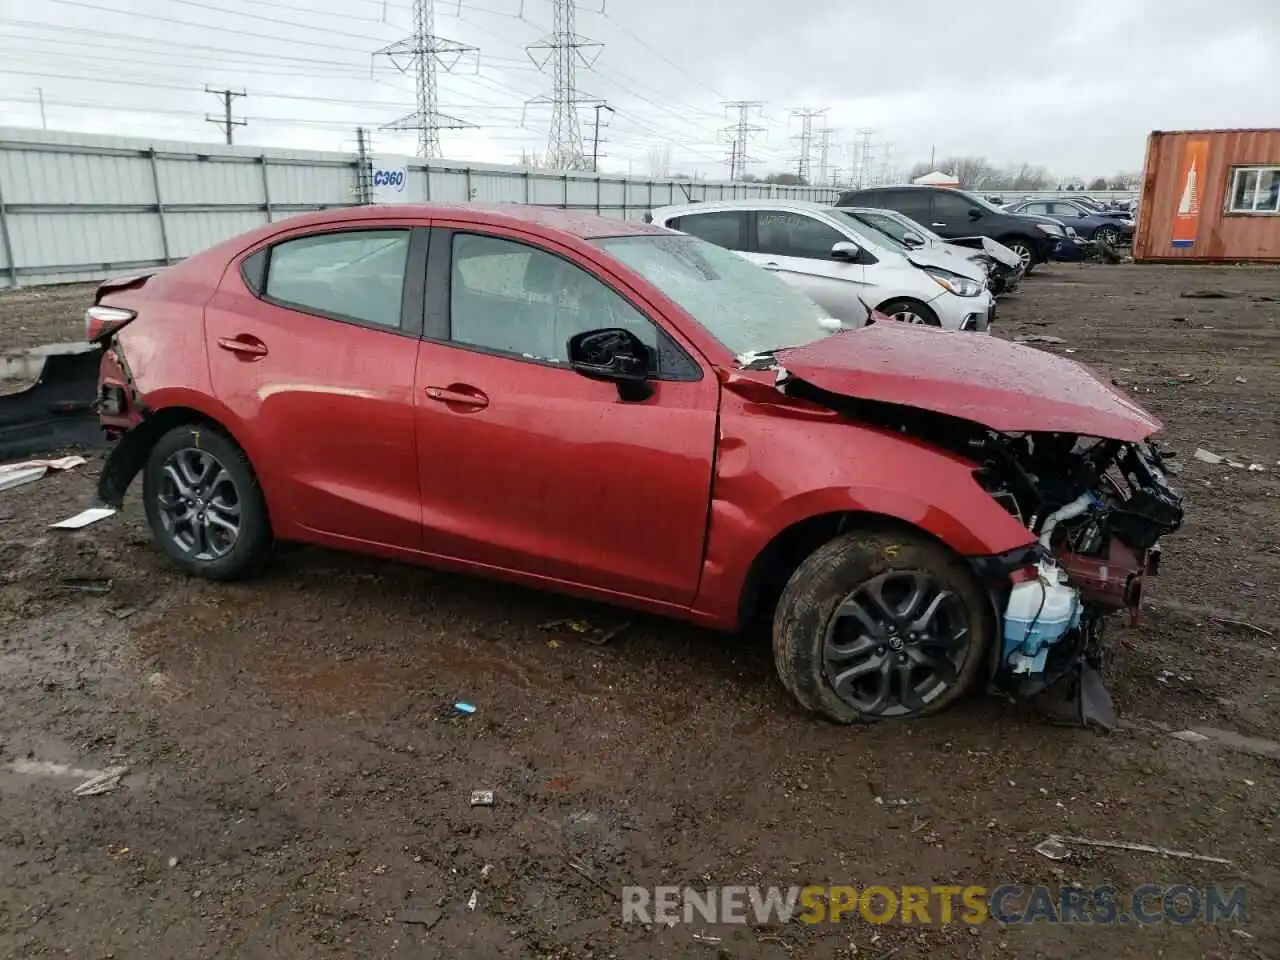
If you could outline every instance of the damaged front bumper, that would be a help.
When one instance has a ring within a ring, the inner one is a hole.
[[[1008,555],[972,560],[975,571],[989,585],[998,633],[992,651],[991,680],[998,689],[1018,697],[1031,697],[1062,681],[1067,681],[1082,720],[1093,719],[1108,725],[1110,702],[1097,674],[1104,661],[1103,628],[1110,615],[1126,611],[1131,625],[1138,621],[1146,579],[1159,573],[1162,537],[1179,529],[1184,518],[1181,497],[1167,484],[1165,459],[1153,445],[1101,441],[1081,452],[1059,450],[1049,458],[1059,459],[1076,485],[1063,478],[1047,484],[1037,478],[1048,462],[1031,452],[1029,462],[1016,454],[1034,449],[1035,440],[998,438],[1008,459],[1003,471],[992,461],[980,471],[989,490],[1037,536],[1036,544]],[[1040,437],[1042,449],[1062,444],[1064,438]],[[1083,481],[1089,485],[1070,500],[1062,499]],[[1019,475],[1020,483],[1008,483],[1008,478]]]

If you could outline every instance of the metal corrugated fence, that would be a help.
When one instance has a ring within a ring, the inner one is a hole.
[[[169,264],[245,230],[300,212],[356,205],[358,160],[355,154],[276,150],[0,128],[0,287],[87,280]],[[498,201],[539,204],[593,211],[609,217],[634,220],[653,207],[690,201],[773,196],[831,202],[835,189],[738,183],[680,182],[443,161],[410,161],[406,195],[414,201]]]

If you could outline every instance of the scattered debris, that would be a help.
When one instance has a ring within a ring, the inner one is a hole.
[[[611,628],[593,626],[585,620],[557,619],[540,624],[539,629],[544,631],[559,630],[566,630],[575,634],[588,643],[599,646],[606,644],[632,625],[628,621]]]
[[[1212,622],[1223,625],[1243,628],[1265,637],[1270,638],[1274,638],[1273,632],[1245,621],[1232,619],[1218,616],[1210,616],[1208,619]]]
[[[1238,461],[1227,459],[1226,462],[1228,466],[1234,468],[1239,469],[1244,467],[1244,464]]]
[[[1193,455],[1194,459],[1210,464],[1221,464],[1225,459],[1224,457],[1211,452],[1203,448],[1197,448]]]
[[[1156,854],[1163,856],[1229,865],[1233,865],[1229,859],[1192,853],[1137,842],[1097,840],[1079,837],[1065,836],[1053,836],[1049,838],[1062,843]]]
[[[473,807],[482,806],[494,806],[494,791],[490,790],[474,790],[471,795],[470,805]]]
[[[1187,317],[1183,317],[1171,317],[1170,320],[1176,323],[1183,323],[1187,322]]]
[[[1236,383],[1241,384],[1246,384],[1248,381],[1246,377],[1242,376],[1237,376],[1234,378]]]
[[[583,865],[573,860],[567,860],[566,862],[569,867],[609,896],[613,899],[618,899],[618,894],[612,889],[597,878]]]
[[[179,863],[179,858],[175,856],[171,856],[168,860],[168,866],[171,868],[175,868]]]
[[[487,879],[493,869],[493,864],[485,864],[481,871],[481,879]]]
[[[1077,352],[1078,351],[1074,348],[1067,348],[1063,351],[1068,354],[1073,354]]]
[[[1059,840],[1052,837],[1043,841],[1034,848],[1035,852],[1052,860],[1059,861],[1070,858],[1070,850]]]
[[[1236,297],[1237,293],[1218,290],[1213,290],[1205,289],[1203,290],[1197,290],[1185,291],[1180,294],[1181,298],[1192,299],[1224,299]]]
[[[458,702],[454,704],[454,709],[458,712],[468,715],[474,714],[477,710],[475,706],[466,702]]]
[[[1252,463],[1248,467],[1249,472],[1264,472],[1265,468],[1262,464]]]
[[[96,595],[104,595],[110,592],[114,581],[110,578],[66,577],[60,579],[60,584],[69,589]]]
[[[83,783],[73,790],[74,795],[81,797],[95,796],[111,792],[119,786],[122,778],[128,771],[128,766],[119,766],[109,768],[99,775]]]
[[[443,915],[443,911],[435,907],[420,907],[406,906],[395,915],[394,921],[401,924],[423,926],[429,930],[439,922]]]
[[[0,491],[8,490],[41,479],[49,470],[62,471],[71,469],[87,462],[85,458],[80,456],[69,456],[54,460],[32,460],[9,464],[0,465]]]
[[[694,933],[692,935],[692,939],[697,942],[709,944],[719,944],[722,942],[722,938]]]
[[[1230,931],[1232,935],[1234,935],[1243,939],[1250,939],[1248,940],[1256,939],[1253,935],[1240,928],[1234,928]]]
[[[1171,734],[1172,738],[1186,742],[1193,743],[1208,741],[1208,737],[1193,730],[1187,729]]]
[[[1048,335],[1036,334],[1027,334],[1014,337],[1014,342],[1019,343],[1035,343],[1062,344],[1066,342],[1063,338]]]
[[[65,529],[69,530],[80,529],[112,516],[117,512],[113,507],[93,507],[85,510],[69,518],[50,525],[51,529]]]
[[[468,902],[468,909],[474,911],[478,903],[478,890],[473,890]]]

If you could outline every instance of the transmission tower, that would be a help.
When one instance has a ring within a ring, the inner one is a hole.
[[[525,48],[531,60],[544,72],[549,64],[553,67],[553,90],[550,96],[543,96],[530,101],[551,104],[552,114],[545,162],[549,167],[566,170],[585,170],[590,165],[585,156],[577,109],[580,104],[594,104],[602,101],[580,95],[577,89],[576,73],[579,66],[589,69],[600,55],[604,45],[578,35],[575,28],[576,0],[553,0],[553,32]]]
[[[376,51],[375,56],[387,56],[400,72],[408,73],[411,67],[415,75],[416,111],[381,127],[390,130],[416,130],[418,134],[418,155],[427,158],[441,157],[440,130],[461,129],[474,126],[455,117],[440,113],[436,70],[452,71],[465,55],[477,53],[477,49],[436,35],[434,31],[434,0],[413,0],[414,30],[412,35]]]
[[[859,141],[855,147],[855,153],[857,169],[857,186],[860,188],[871,185],[872,179],[871,165],[872,147],[871,137],[875,134],[875,130],[871,128],[859,128],[855,131]]]
[[[805,183],[810,182],[811,164],[811,155],[813,143],[813,119],[825,116],[828,108],[817,109],[801,108],[792,111],[792,116],[800,118],[801,122],[801,133],[793,139],[798,140],[800,147],[797,170],[798,177]]]
[[[895,178],[893,174],[893,165],[894,143],[888,142],[881,145],[881,171],[879,180],[882,185],[891,184]]]
[[[831,135],[836,132],[835,128],[826,127],[817,131],[819,138],[819,170],[817,182],[824,185],[828,183],[829,163],[829,158],[831,143]]]
[[[730,145],[729,158],[729,180],[734,181],[742,179],[746,172],[748,163],[756,162],[748,154],[748,144],[755,134],[765,131],[764,127],[750,123],[750,115],[753,110],[759,112],[763,106],[762,101],[731,101],[724,104],[727,111],[737,111],[737,118],[735,123],[722,129],[721,134],[728,139]]]

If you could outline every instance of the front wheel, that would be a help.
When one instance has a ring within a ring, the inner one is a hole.
[[[987,597],[962,560],[922,535],[889,531],[853,531],[826,543],[801,564],[785,587],[774,617],[773,646],[776,669],[785,687],[807,709],[843,724],[922,716],[942,710],[969,691],[981,671],[993,632]]]
[[[186,424],[167,431],[150,451],[143,475],[143,497],[146,514],[156,541],[169,558],[189,573],[212,580],[236,580],[254,571],[269,555],[272,537],[265,500],[247,456],[236,443],[218,429],[204,424]]]
[[[889,301],[876,308],[882,313],[886,314],[892,319],[900,322],[934,326],[941,326],[940,321],[936,313],[924,303],[907,298],[901,298]]]
[[[1100,245],[1115,247],[1119,245],[1120,239],[1120,234],[1117,228],[1110,226],[1102,226],[1094,233],[1094,240]]]
[[[1011,239],[1004,242],[1007,247],[1018,257],[1022,265],[1024,275],[1030,275],[1037,263],[1036,251],[1029,241],[1021,239]]]

